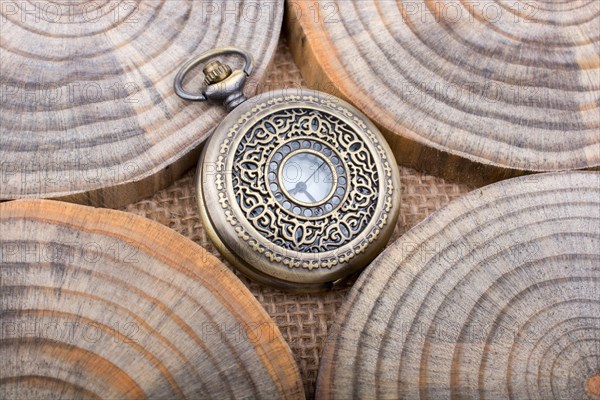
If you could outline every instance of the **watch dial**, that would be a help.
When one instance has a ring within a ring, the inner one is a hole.
[[[285,211],[293,214],[294,218],[311,219],[322,217],[337,209],[342,203],[344,198],[348,192],[348,174],[341,156],[329,143],[312,138],[285,140],[275,148],[268,164],[267,179],[270,194]]]
[[[282,166],[280,178],[282,185],[289,196],[294,200],[304,203],[314,205],[324,200],[330,195],[333,188],[333,172],[327,161],[315,154],[307,152],[300,151],[287,159]]]

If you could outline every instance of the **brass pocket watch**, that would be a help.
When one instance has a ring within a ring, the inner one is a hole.
[[[182,98],[193,101],[220,100],[231,111],[217,127],[204,148],[198,166],[196,181],[199,213],[209,237],[225,258],[247,276],[260,282],[298,291],[311,291],[330,288],[337,282],[361,270],[379,254],[391,236],[398,218],[400,202],[400,181],[395,159],[382,135],[368,118],[348,103],[331,95],[312,90],[267,92],[248,99],[243,96],[243,86],[253,67],[252,57],[243,50],[228,47],[209,51],[184,64],[175,79],[175,91]],[[234,53],[244,59],[244,68],[235,71],[215,59],[204,66],[205,86],[200,94],[189,93],[183,87],[183,79],[191,69],[218,56]]]

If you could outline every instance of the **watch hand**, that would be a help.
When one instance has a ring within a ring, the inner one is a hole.
[[[311,202],[315,203],[317,202],[315,198],[306,190],[304,190],[303,193],[308,197]]]
[[[314,175],[325,163],[325,161],[323,161],[319,166],[304,182],[305,183],[307,183]]]

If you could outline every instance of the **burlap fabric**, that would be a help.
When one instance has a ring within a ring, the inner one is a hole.
[[[257,284],[238,274],[277,324],[288,342],[296,360],[303,378],[306,394],[309,399],[313,396],[322,348],[336,313],[348,290],[348,287],[321,294],[292,294]],[[194,171],[189,171],[186,175],[168,188],[157,193],[152,197],[124,207],[123,210],[154,220],[171,228],[202,246],[222,260],[220,256],[207,237],[198,216],[195,199]],[[410,169],[400,167],[402,196],[401,213],[392,241],[450,201],[464,194],[470,190],[467,186],[448,183],[439,178],[422,174]],[[282,39],[272,65],[263,86],[267,91],[275,88],[300,87],[303,83],[300,73],[293,61],[286,42]]]

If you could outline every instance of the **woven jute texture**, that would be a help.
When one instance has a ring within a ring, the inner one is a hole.
[[[288,342],[300,369],[304,381],[305,391],[309,399],[313,397],[321,352],[329,329],[349,287],[340,288],[327,293],[311,294],[291,294],[255,283],[236,272],[277,324]],[[154,220],[171,228],[202,246],[219,258],[223,260],[208,238],[200,221],[196,207],[194,171],[189,171],[186,175],[168,188],[157,193],[152,197],[124,207],[123,210]],[[422,174],[410,169],[401,167],[401,213],[392,240],[397,238],[412,227],[452,200],[471,190],[467,186],[448,183],[439,178]],[[264,90],[301,87],[303,83],[299,70],[294,63],[283,38],[263,86]]]

